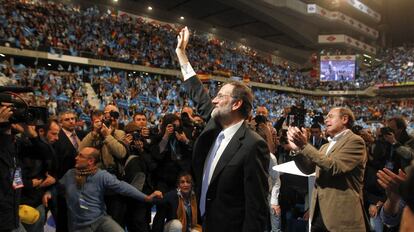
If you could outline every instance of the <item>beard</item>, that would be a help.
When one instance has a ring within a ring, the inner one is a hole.
[[[215,107],[212,112],[211,115],[211,117],[215,120],[219,122],[222,121],[227,121],[231,116],[230,117],[232,110],[232,105],[230,102],[226,105],[221,107]]]

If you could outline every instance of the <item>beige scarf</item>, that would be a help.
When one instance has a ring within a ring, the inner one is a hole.
[[[177,217],[179,221],[180,221],[182,225],[183,231],[185,231],[187,227],[187,222],[186,211],[185,209],[183,196],[180,193],[178,197]],[[190,198],[191,210],[192,214],[191,217],[191,221],[192,229],[202,232],[202,228],[201,226],[197,224],[197,205],[196,198],[194,193],[191,193],[191,200]]]
[[[95,165],[95,167],[80,169],[76,169],[76,173],[75,177],[77,188],[80,189],[82,188],[86,181],[86,178],[91,175],[95,174],[97,172],[97,168]]]

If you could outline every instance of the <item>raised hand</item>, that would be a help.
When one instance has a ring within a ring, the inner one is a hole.
[[[179,33],[177,36],[177,42],[176,53],[185,53],[186,48],[188,44],[189,38],[190,33],[187,27],[184,27]]]

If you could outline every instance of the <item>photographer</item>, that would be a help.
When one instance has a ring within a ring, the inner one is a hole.
[[[174,114],[167,114],[163,117],[160,130],[161,130],[160,136],[154,144],[153,149],[153,156],[157,163],[157,168],[155,171],[154,175],[157,179],[157,189],[161,190],[164,193],[173,189],[176,187],[176,180],[177,176],[180,171],[189,171],[191,166],[191,155],[192,149],[190,141],[183,131],[182,127],[182,123],[179,117]]]
[[[153,191],[153,188],[150,174],[155,169],[156,165],[155,161],[152,159],[151,155],[147,149],[145,149],[146,140],[142,135],[146,133],[142,133],[143,128],[136,125],[135,122],[128,123],[125,128],[126,135],[123,141],[128,148],[129,155],[125,165],[125,181],[144,193],[149,194]],[[128,215],[127,223],[128,231],[134,232],[136,231],[140,231],[144,232],[149,231],[149,224],[151,220],[151,205],[144,202],[138,202],[133,199],[127,199],[127,208],[126,215]]]
[[[124,164],[127,153],[127,149],[121,141],[122,141],[125,135],[124,131],[116,129],[118,124],[116,115],[119,115],[117,108],[112,105],[105,107],[105,115],[98,111],[93,113],[91,118],[93,123],[93,128],[91,132],[87,134],[80,144],[80,149],[87,147],[95,147],[100,153],[100,159],[101,161],[98,165],[101,169],[105,170],[114,175],[119,179],[122,179],[124,174]],[[122,226],[124,225],[124,214],[125,206],[120,195],[118,194],[107,194],[105,197],[105,202],[108,209],[108,214],[112,216],[116,222]]]
[[[144,147],[145,149],[149,149],[149,146],[154,138],[153,139],[155,133],[148,127],[148,123],[146,115],[142,112],[136,112],[133,116],[133,122],[139,129],[140,133],[140,137],[143,138]]]
[[[399,161],[400,159],[401,168],[406,168],[414,158],[414,138],[409,135],[406,130],[407,128],[407,124],[404,118],[400,117],[394,117],[389,119],[387,123],[390,130],[383,134],[385,141],[392,145],[392,150]],[[397,168],[394,168],[394,172]]]

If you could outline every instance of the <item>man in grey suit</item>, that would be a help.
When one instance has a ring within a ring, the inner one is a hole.
[[[196,195],[199,201],[200,214],[203,219],[203,231],[210,232],[247,232],[256,231],[261,232],[267,230],[269,225],[269,215],[267,197],[269,188],[267,179],[269,160],[269,152],[266,142],[246,125],[245,121],[250,115],[252,108],[253,96],[251,90],[240,82],[233,82],[225,84],[219,91],[216,97],[212,101],[191,66],[186,55],[186,48],[189,38],[189,30],[185,27],[178,36],[178,42],[176,53],[181,66],[181,70],[184,77],[184,85],[190,97],[194,102],[198,112],[208,123],[196,142],[193,151],[193,166],[196,185]]]
[[[367,231],[367,218],[364,212],[362,191],[365,166],[367,157],[364,140],[350,130],[355,120],[355,117],[350,109],[338,107],[331,110],[326,117],[325,122],[327,134],[330,136],[329,143],[325,144],[318,150],[307,142],[308,138],[306,131],[295,127],[289,127],[288,132],[288,140],[293,150],[294,160],[298,167],[305,173],[309,174],[315,171],[316,166],[316,179],[312,197],[310,212],[310,218],[312,221],[311,231],[315,232],[328,231],[345,231],[360,232]]]

